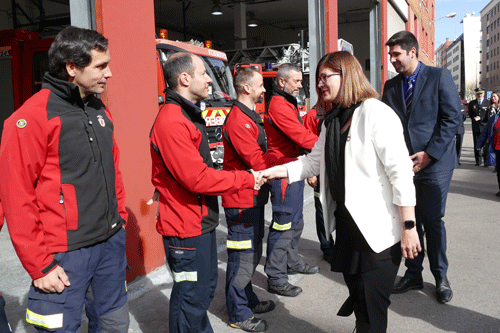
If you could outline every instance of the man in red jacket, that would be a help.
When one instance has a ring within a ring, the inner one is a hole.
[[[245,190],[229,195],[222,196],[222,205],[225,209],[225,214],[228,227],[227,249],[228,253],[228,262],[226,274],[226,301],[228,310],[230,326],[252,332],[264,331],[267,325],[265,321],[254,317],[253,314],[267,312],[275,309],[275,303],[271,301],[259,302],[257,295],[253,292],[251,279],[262,256],[262,241],[264,234],[264,205],[268,202],[269,192],[269,185],[265,184],[258,192],[251,189]],[[237,100],[226,119],[223,129],[223,140],[225,148],[223,170],[245,170],[249,169],[262,170],[272,166],[294,160],[285,158],[279,159],[267,152],[267,139],[262,120],[258,114],[254,111],[256,102],[261,104],[265,90],[262,75],[250,68],[241,68],[234,77],[234,85],[237,95]]]
[[[208,97],[209,86],[212,81],[208,75],[201,59],[197,56],[187,53],[180,52],[170,56],[164,66],[164,70],[169,88],[166,95],[166,102],[158,114],[150,135],[152,163],[152,182],[159,194],[159,213],[157,223],[157,230],[163,237],[167,261],[173,275],[174,284],[170,300],[170,311],[169,320],[170,332],[213,332],[207,314],[207,310],[213,298],[217,282],[217,255],[215,230],[219,220],[217,195],[230,194],[260,188],[260,177],[252,171],[217,171],[213,168],[204,120],[196,103]]]
[[[80,330],[82,309],[87,291],[90,285],[93,292],[92,311],[97,317],[99,328],[106,332],[127,332],[129,324],[126,285],[125,231],[123,227],[127,219],[124,189],[119,168],[119,153],[114,138],[113,125],[109,111],[95,95],[103,93],[108,79],[112,76],[109,65],[110,57],[106,38],[95,31],[68,26],[57,35],[49,51],[50,73],[45,74],[42,89],[27,101],[5,121],[0,151],[0,195],[12,242],[21,262],[33,280],[29,291],[26,320],[40,331],[75,332]]]
[[[311,266],[305,262],[298,253],[298,243],[304,226],[302,210],[303,206],[303,199],[304,181],[287,184],[285,179],[273,181],[271,185],[271,197],[273,208],[273,220],[269,233],[267,248],[267,259],[265,271],[268,276],[268,291],[284,296],[295,297],[303,291],[300,287],[291,285],[288,281],[288,274],[316,274],[319,270],[319,266]],[[303,153],[304,149],[311,150],[319,137],[304,127],[298,110],[296,98],[302,85],[302,74],[299,66],[291,64],[282,64],[278,70],[272,98],[267,107],[264,123],[267,136],[269,152],[280,158],[285,157],[297,157]]]

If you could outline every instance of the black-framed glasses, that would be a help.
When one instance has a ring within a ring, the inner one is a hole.
[[[333,73],[329,74],[323,74],[319,76],[320,81],[324,83],[325,85],[327,81],[331,76],[340,76],[343,74],[339,73]]]

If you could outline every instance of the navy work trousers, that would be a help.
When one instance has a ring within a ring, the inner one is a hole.
[[[213,332],[207,313],[209,306],[213,299],[217,283],[218,270],[217,261],[216,234],[215,230],[199,236],[183,239],[176,237],[163,237],[167,262],[172,273],[174,282],[170,299],[169,328],[170,332],[183,333],[209,333]]]
[[[228,257],[228,261],[226,275],[226,301],[229,317],[229,323],[235,323],[245,321],[253,316],[251,309],[259,304],[258,296],[253,292],[251,279],[262,256],[262,242],[264,234],[264,206],[248,209],[226,208],[225,212],[228,229],[227,245]]]
[[[285,179],[274,180],[271,185],[271,198],[273,210],[273,220],[269,231],[267,247],[267,258],[265,271],[268,276],[268,285],[279,285],[288,282],[287,269],[301,270],[305,265],[305,263],[298,253],[298,244],[304,226],[303,217],[303,201],[304,181],[295,182],[288,185]]]
[[[28,303],[26,319],[37,328],[39,332],[80,332],[83,303],[87,304],[86,295],[90,285],[93,291],[92,310],[96,317],[89,320],[99,320],[98,325],[103,332],[118,332],[123,333],[128,332],[129,322],[129,316],[127,304],[126,277],[126,265],[125,249],[126,231],[122,228],[117,233],[105,241],[83,248],[72,251],[56,254],[55,258],[64,270],[71,284],[60,293],[46,293],[31,285],[28,295]]]
[[[416,205],[415,209],[416,217],[416,224],[422,248],[424,249],[424,233],[425,233],[427,253],[431,271],[435,279],[442,279],[447,276],[448,262],[446,254],[446,231],[443,219],[445,211],[447,196],[453,172],[453,170],[449,170],[415,177],[414,182],[416,190]],[[414,259],[405,259],[405,265],[407,268],[405,275],[414,279],[421,278],[423,267],[424,251]]]

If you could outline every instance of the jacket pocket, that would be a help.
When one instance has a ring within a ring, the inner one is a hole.
[[[66,302],[67,292],[67,287],[60,293],[46,293],[31,285],[28,295],[28,304],[26,312],[26,321],[36,327],[45,331],[55,331],[63,327],[63,321],[64,303]]]
[[[63,206],[65,217],[66,222],[67,230],[78,230],[78,211],[76,191],[72,184],[61,184],[60,202]]]

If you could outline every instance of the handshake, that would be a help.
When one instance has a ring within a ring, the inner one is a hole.
[[[260,190],[261,186],[268,182],[273,180],[277,178],[284,178],[288,177],[288,173],[287,168],[283,165],[279,165],[274,167],[259,171],[249,170],[253,173],[255,180],[254,190]]]

